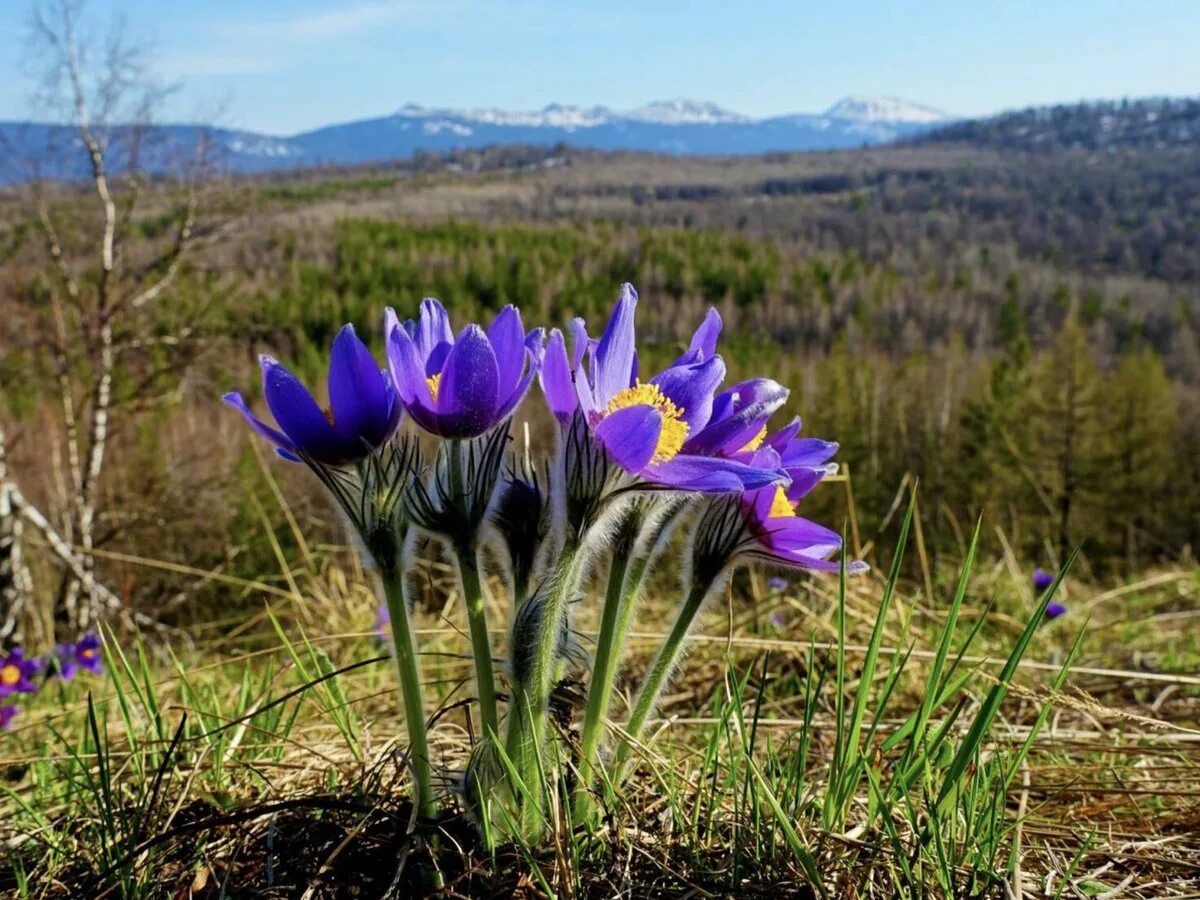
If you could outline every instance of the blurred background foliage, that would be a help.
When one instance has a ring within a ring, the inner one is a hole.
[[[598,332],[621,282],[630,280],[640,291],[639,334],[645,371],[674,357],[710,304],[724,316],[722,347],[732,380],[766,373],[793,388],[788,414],[802,415],[806,433],[840,441],[862,544],[893,546],[898,492],[914,480],[921,484],[922,526],[931,567],[957,559],[977,516],[985,516],[984,544],[997,552],[1007,543],[1027,564],[1057,565],[1076,543],[1084,548],[1078,575],[1100,579],[1129,574],[1156,562],[1187,559],[1200,534],[1200,353],[1196,292],[1185,266],[1178,279],[1130,251],[1095,259],[1080,241],[1027,252],[1028,208],[1044,180],[1074,172],[1075,150],[999,163],[987,150],[935,143],[925,147],[728,161],[674,160],[568,151],[465,155],[384,168],[222,182],[208,193],[208,214],[231,224],[193,260],[154,315],[149,333],[173,337],[124,356],[114,390],[138,408],[118,434],[104,484],[111,511],[103,537],[101,567],[128,597],[186,619],[238,598],[230,586],[126,560],[124,554],[257,580],[296,550],[261,484],[261,465],[272,464],[288,499],[319,547],[342,541],[337,521],[304,475],[250,450],[242,422],[217,402],[222,391],[239,388],[259,403],[255,354],[270,351],[318,385],[335,330],[352,321],[383,359],[379,328],[384,306],[410,317],[424,295],[442,299],[461,325],[517,303],[527,324],[563,325],[579,314]],[[54,507],[53,447],[38,440],[54,419],[53,360],[39,350],[38,334],[50,328],[46,273],[28,253],[30,235],[15,215],[0,239],[4,299],[3,410],[16,424],[9,453],[27,479],[27,491]],[[1130,234],[1131,222],[1185,236],[1194,227],[1176,201],[1156,206],[1147,191],[1167,162],[1152,151],[1130,151],[1123,165],[1106,153],[1077,179],[1118,179],[1108,195],[1142,197],[1125,215],[1095,215],[1096,193],[1084,187],[1056,194],[1044,226],[1063,238],[1078,224],[1096,243]],[[839,523],[848,515],[848,492],[829,487],[807,502],[812,517]],[[140,220],[140,240],[153,244],[174,189],[164,183]],[[962,228],[961,208],[999,185],[1005,202]],[[56,199],[62,220],[86,227],[70,189]],[[526,413],[540,441],[551,434],[535,395]]]

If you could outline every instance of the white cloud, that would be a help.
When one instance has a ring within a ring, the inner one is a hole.
[[[220,23],[215,23],[215,29],[228,41],[266,41],[276,45],[280,43],[298,45],[324,41],[353,34],[395,20],[408,6],[400,0],[370,0],[335,9],[291,18]]]
[[[164,55],[164,67],[171,78],[194,78],[257,75],[278,71],[287,66],[294,52],[348,38],[382,27],[395,20],[412,7],[404,0],[370,0],[338,6],[334,0],[334,9],[288,18],[227,20],[208,19],[193,23],[198,27],[179,47]],[[196,41],[201,33],[205,39]]]

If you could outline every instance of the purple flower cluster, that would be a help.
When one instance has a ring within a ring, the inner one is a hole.
[[[1043,594],[1052,587],[1055,581],[1054,574],[1037,566],[1031,579],[1036,593]],[[1047,605],[1045,613],[1046,618],[1052,620],[1060,617],[1068,612],[1067,605],[1053,598]]]
[[[57,677],[64,681],[71,681],[81,669],[92,674],[103,674],[103,663],[100,639],[95,633],[88,633],[78,643],[60,644],[48,658],[28,657],[22,647],[18,646],[0,656],[0,700],[16,701],[18,695],[34,694],[41,690],[46,678]],[[12,702],[0,706],[0,730],[10,730],[20,708]]]
[[[841,536],[796,514],[797,504],[830,472],[837,444],[801,436],[799,419],[773,432],[768,424],[787,400],[788,389],[766,377],[726,384],[726,364],[717,351],[723,321],[710,309],[677,359],[656,372],[642,370],[635,324],[639,296],[624,284],[598,338],[577,318],[566,331],[527,327],[516,307],[506,306],[487,324],[454,328],[446,309],[435,299],[422,300],[415,318],[404,322],[391,308],[383,313],[383,365],[348,325],[334,339],[328,370],[328,405],[322,405],[290,371],[270,356],[260,357],[264,398],[275,424],[260,419],[238,392],[223,396],[282,457],[309,466],[341,505],[386,595],[374,632],[393,647],[413,756],[419,804],[425,815],[435,810],[426,747],[416,636],[409,622],[408,563],[419,533],[442,542],[456,570],[471,642],[481,734],[499,734],[500,716],[483,564],[488,558],[501,560],[512,592],[506,750],[527,784],[540,779],[555,672],[584,652],[573,639],[569,616],[597,561],[626,554],[612,572],[639,571],[640,576],[610,583],[597,653],[605,672],[589,686],[598,698],[609,691],[646,569],[677,522],[694,522],[687,541],[693,562],[682,568],[697,600],[687,614],[689,624],[703,599],[736,566],[756,559],[786,569],[837,571]],[[511,422],[535,379],[559,428],[553,454],[541,463],[509,452]],[[597,761],[595,731],[607,705],[589,698],[589,772]],[[472,778],[490,782],[498,775],[477,759]],[[437,438],[435,454],[428,463],[420,433]]]

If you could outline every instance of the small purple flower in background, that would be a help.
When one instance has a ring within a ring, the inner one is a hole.
[[[1033,580],[1034,589],[1040,593],[1049,589],[1054,582],[1055,578],[1053,574],[1039,567],[1034,570],[1032,582]]]
[[[776,610],[770,614],[768,621],[771,626],[776,629],[782,629],[786,623],[786,617],[782,611]]]
[[[1032,580],[1034,588],[1038,593],[1043,593],[1051,588],[1055,580],[1055,575],[1039,567],[1034,572]],[[1055,600],[1047,604],[1045,615],[1047,619],[1055,619],[1065,614],[1068,610],[1065,604]]]
[[[92,674],[102,674],[103,668],[100,638],[94,634],[88,634],[77,643],[59,645],[55,651],[59,677],[65,681],[72,681],[81,668]]]
[[[11,730],[13,721],[20,709],[14,705],[7,705],[5,706],[0,706],[0,730]]]
[[[427,432],[446,438],[464,439],[480,436],[511,415],[528,390],[540,364],[544,331],[539,328],[525,332],[518,309],[510,305],[501,310],[486,332],[476,324],[467,325],[456,338],[451,329],[448,314],[440,302],[431,298],[422,301],[418,321],[401,324],[393,309],[385,311],[385,334],[389,368],[398,393],[413,420]]]
[[[42,664],[39,660],[25,658],[23,649],[17,646],[6,657],[0,657],[0,699],[16,693],[35,693],[39,686],[32,680],[42,668]]]
[[[391,638],[391,626],[390,613],[386,604],[381,602],[378,609],[374,631],[376,638],[383,642],[389,642]]]
[[[226,393],[222,399],[240,412],[258,434],[273,443],[282,458],[295,462],[305,459],[331,466],[347,465],[363,459],[373,449],[380,447],[396,430],[403,409],[390,375],[381,369],[368,349],[356,335],[351,325],[345,325],[334,339],[329,369],[329,409],[323,411],[307,388],[285,367],[269,355],[260,356],[265,398],[280,430],[266,424],[255,416],[239,392]]]
[[[777,592],[783,591],[787,588],[789,583],[787,579],[779,576],[770,576],[767,581],[767,585],[769,590]]]

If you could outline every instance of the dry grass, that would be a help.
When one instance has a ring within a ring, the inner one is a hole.
[[[360,572],[296,563],[284,588],[257,587],[292,646],[292,658],[266,618],[220,623],[193,635],[194,647],[152,645],[139,663],[128,634],[119,639],[131,662],[90,686],[104,738],[88,745],[87,700],[80,685],[45,692],[0,745],[2,896],[117,896],[406,896],[430,864],[408,805],[391,673],[368,631],[374,603]],[[998,758],[1023,740],[1044,702],[1054,707],[1003,806],[1015,855],[983,896],[1179,897],[1200,895],[1200,693],[1199,580],[1195,571],[1167,570],[1107,591],[1070,583],[1070,616],[1041,627],[985,750]],[[731,721],[756,732],[756,767],[776,766],[809,718],[803,793],[818,795],[828,774],[837,721],[830,690],[806,702],[805,686],[836,652],[834,585],[817,579],[771,593],[752,577],[710,614],[666,700],[663,717],[644,749],[641,769],[597,836],[559,834],[556,844],[530,860],[513,848],[489,859],[462,815],[443,819],[436,859],[449,895],[693,896],[811,894],[803,875],[776,843],[777,824],[758,821],[739,798],[738,753],[730,738]],[[422,642],[431,692],[443,710],[433,731],[443,772],[460,771],[474,739],[469,713],[469,663],[447,574],[435,563],[428,572],[434,607],[423,612]],[[865,794],[853,802],[844,830],[834,833],[797,821],[831,896],[892,896],[899,860],[879,827],[865,827]],[[1000,560],[973,581],[960,628],[969,629],[991,599],[965,704],[974,704],[992,681],[1032,602],[1022,581]],[[911,642],[916,647],[879,726],[882,739],[920,702],[922,677],[950,589],[932,575],[933,597],[912,587],[893,608],[883,640],[885,657]],[[847,600],[848,693],[873,621],[882,583],[874,576],[853,585]],[[669,615],[671,600],[658,599],[644,609],[629,674],[643,666]],[[1086,634],[1064,691],[1051,698],[1049,685],[1079,628]],[[112,786],[109,806],[87,780],[106,766]],[[737,677],[748,675],[752,690],[736,695]],[[703,809],[703,822],[687,823],[680,816]],[[578,625],[588,632],[592,611],[584,609]]]

